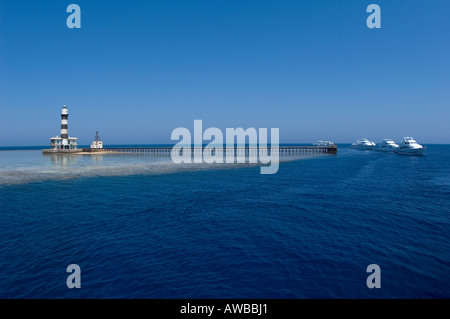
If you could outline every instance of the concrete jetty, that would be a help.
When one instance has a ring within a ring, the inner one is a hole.
[[[105,147],[101,149],[87,148],[77,149],[81,153],[117,153],[140,154],[148,154],[166,156],[170,156],[173,147],[158,147]],[[332,145],[330,146],[279,146],[278,149],[280,155],[312,154],[337,154],[337,145]],[[235,146],[234,149],[235,154],[258,154],[259,148],[249,146],[243,147]],[[202,152],[206,147],[191,147],[191,153]],[[224,146],[222,150],[225,153],[228,149]],[[271,153],[271,148],[270,146],[266,148]],[[215,151],[220,151],[222,148],[216,148]],[[52,149],[47,151],[53,151]]]

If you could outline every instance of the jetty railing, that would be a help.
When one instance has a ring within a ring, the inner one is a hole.
[[[123,153],[144,154],[148,154],[166,156],[170,156],[172,151],[173,147],[108,147],[100,149],[84,148],[82,150],[83,152],[94,153],[100,152],[105,153]],[[337,154],[337,145],[332,145],[330,146],[280,146],[277,148],[280,156],[285,155],[314,154]],[[239,146],[234,146],[234,154],[244,155],[250,155],[257,154],[264,149],[250,146],[241,147]],[[227,152],[233,151],[233,147],[230,148],[226,147],[222,148],[218,147],[213,149],[212,154],[213,156],[215,152],[223,152],[224,155]],[[191,147],[190,150],[191,154],[199,153],[204,151],[205,147]],[[273,151],[270,145],[263,151],[269,154]],[[190,148],[186,147],[185,150]]]

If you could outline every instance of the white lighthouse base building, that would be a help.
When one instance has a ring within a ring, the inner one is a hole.
[[[51,149],[56,150],[68,150],[68,149],[72,150],[77,149],[77,138],[75,137],[70,137],[67,139],[63,139],[60,137],[56,136],[51,138]]]

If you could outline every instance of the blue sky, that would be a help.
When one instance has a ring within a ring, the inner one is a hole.
[[[450,2],[445,0],[333,1],[200,0],[154,1],[10,1],[0,0],[0,146],[48,145],[50,137],[59,134],[61,106],[66,103],[69,109],[69,135],[79,137],[79,144],[90,144],[97,129],[106,144],[131,144],[168,143],[173,129],[183,126],[193,130],[193,120],[202,118],[204,127],[279,127],[280,142],[291,143],[328,139],[338,142],[351,142],[363,136],[378,141],[384,138],[399,139],[410,134],[422,143],[450,143]],[[366,7],[372,3],[380,4],[382,29],[369,29],[366,25]],[[81,7],[81,29],[69,29],[66,25],[66,7],[74,2]]]

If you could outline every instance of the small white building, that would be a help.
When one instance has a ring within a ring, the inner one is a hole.
[[[103,148],[103,143],[99,136],[98,131],[96,131],[96,136],[90,147],[90,148],[95,149],[99,149]]]

